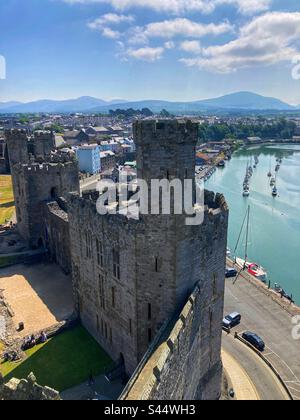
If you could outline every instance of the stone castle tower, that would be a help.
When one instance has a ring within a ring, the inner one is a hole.
[[[54,137],[52,133],[48,132],[37,132],[32,139],[28,137],[26,131],[20,130],[12,130],[6,132],[6,138],[13,181],[13,186],[16,208],[18,230],[22,237],[27,241],[30,246],[34,248],[45,245],[44,210],[44,205],[48,202],[53,201],[60,197],[65,197],[69,191],[79,191],[78,167],[76,162],[58,158],[50,155],[54,148]],[[29,153],[30,145],[33,146],[34,154]]]
[[[70,198],[69,213],[74,288],[77,306],[82,322],[95,338],[114,359],[124,360],[126,371],[130,374],[134,371],[161,328],[181,311],[195,287],[199,287],[199,298],[194,309],[195,323],[184,346],[192,346],[197,358],[193,360],[198,371],[186,396],[200,398],[206,396],[215,398],[220,390],[222,366],[221,361],[221,325],[223,313],[224,289],[224,276],[228,221],[228,209],[223,196],[206,193],[204,223],[198,226],[186,226],[185,215],[170,214],[140,215],[139,220],[131,219],[119,214],[102,216],[98,214],[95,199],[84,199],[73,193]],[[138,177],[150,184],[152,179],[195,179],[195,153],[198,136],[198,125],[189,121],[146,121],[134,123],[134,136],[137,148],[137,165]],[[193,365],[189,369],[193,376]]]

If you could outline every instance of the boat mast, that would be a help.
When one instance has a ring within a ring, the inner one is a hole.
[[[247,217],[248,215],[247,220],[247,226],[246,237],[245,254],[245,267],[248,259],[248,246],[249,232],[250,216],[250,205],[248,206]]]
[[[245,223],[247,218],[248,210],[247,211],[244,218],[241,228],[238,239],[236,245],[235,250],[234,248],[235,262],[236,264],[236,252],[242,235],[242,233],[244,229]]]

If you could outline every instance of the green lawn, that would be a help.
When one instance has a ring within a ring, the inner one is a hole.
[[[15,209],[14,204],[14,200],[11,176],[4,175],[2,176],[1,174],[0,179],[0,224],[2,224],[10,220],[12,217],[14,213]]]
[[[39,384],[49,386],[60,392],[67,389],[80,384],[88,379],[91,372],[96,376],[101,375],[112,362],[110,358],[87,332],[84,328],[80,326],[59,335],[50,340],[44,345],[37,346],[33,349],[27,352],[28,358],[21,363],[2,363],[0,366],[0,371],[7,381],[13,377],[20,379],[26,378],[32,371],[36,377]]]

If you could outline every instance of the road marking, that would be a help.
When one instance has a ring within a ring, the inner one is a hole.
[[[298,390],[292,387],[288,386],[289,390],[291,390],[295,392],[300,394],[300,390]]]

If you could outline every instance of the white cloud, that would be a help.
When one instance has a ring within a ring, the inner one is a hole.
[[[185,41],[181,42],[180,47],[181,50],[188,53],[195,54],[199,54],[202,52],[202,48],[200,42],[196,40],[191,40],[193,41]]]
[[[166,50],[167,49],[170,50],[170,49],[174,49],[175,47],[175,43],[172,41],[167,41],[169,42],[165,42],[164,46]]]
[[[163,12],[177,14],[177,15],[189,12],[195,12],[210,13],[214,11],[217,6],[224,4],[230,4],[234,6],[243,14],[256,14],[260,12],[265,11],[270,7],[272,0],[62,0],[70,4],[106,3],[110,4],[115,10],[124,11],[136,7],[146,8],[154,10],[158,12]]]
[[[235,6],[241,14],[247,15],[251,14],[255,14],[266,11],[269,9],[271,4],[273,0],[215,0],[214,3],[214,8],[218,5],[226,4]]]
[[[154,48],[148,47],[143,47],[145,48],[135,49],[128,49],[125,54],[129,57],[134,58],[138,60],[148,61],[149,62],[153,62],[157,61],[161,59],[165,50],[164,49],[163,47],[158,47]]]
[[[130,15],[120,15],[112,13],[108,13],[88,23],[88,27],[93,30],[96,30],[101,32],[103,36],[112,39],[118,39],[122,36],[120,32],[111,28],[111,26],[115,26],[119,25],[123,23],[129,23],[129,24],[134,22],[134,17]]]
[[[198,23],[185,18],[176,18],[176,19],[161,21],[163,22],[156,22],[148,24],[144,29],[137,28],[140,32],[146,39],[151,38],[162,38],[171,39],[178,36],[181,36],[189,38],[199,38],[203,37],[207,35],[218,35],[233,31],[234,27],[229,23],[225,22],[218,24],[211,23],[207,24]]]
[[[271,65],[285,61],[290,61],[295,54],[300,51],[300,13],[293,13],[275,12],[263,15],[253,19],[250,23],[241,28],[238,38],[223,45],[211,46],[202,50],[202,54],[196,58],[185,58],[180,60],[187,66],[197,66],[201,68],[216,72],[232,72],[242,68]]]

